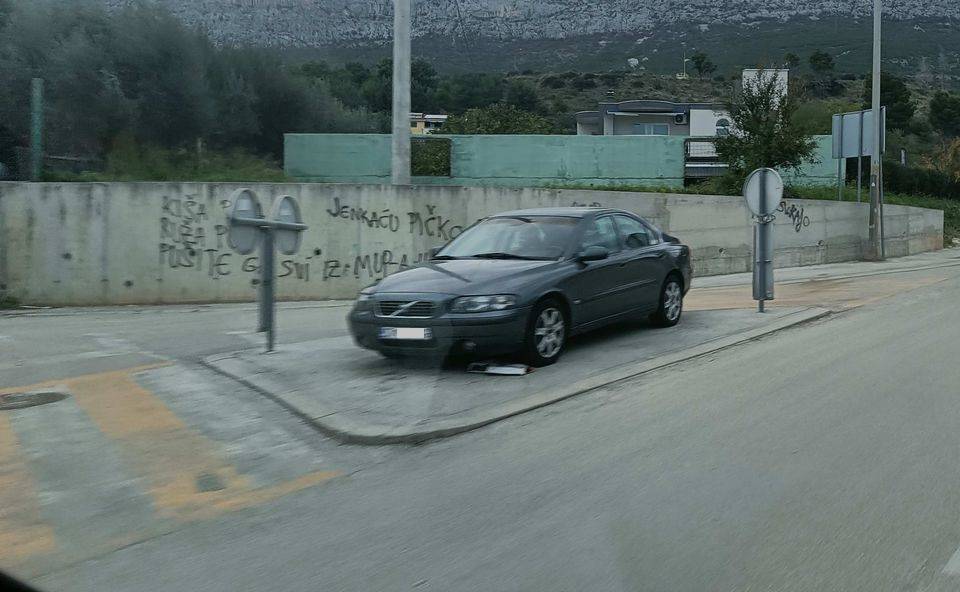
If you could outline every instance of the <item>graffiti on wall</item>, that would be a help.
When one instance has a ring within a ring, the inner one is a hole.
[[[238,274],[247,274],[255,278],[260,274],[260,258],[256,256],[242,256],[233,251],[228,242],[227,212],[232,204],[227,200],[222,200],[212,210],[195,196],[186,195],[182,197],[163,196],[158,220],[160,241],[158,247],[159,264],[164,268],[194,273],[215,280]],[[341,279],[378,280],[398,271],[423,263],[429,259],[430,253],[401,253],[391,249],[342,253],[330,251],[318,246],[304,249],[302,254],[277,261],[277,276],[303,282],[330,281]],[[344,202],[335,196],[325,211],[330,218],[392,233],[407,233],[414,236],[435,238],[439,242],[446,242],[458,236],[465,226],[438,212],[437,205],[428,205],[422,210],[392,212],[390,208],[368,210]]]
[[[390,208],[369,210],[344,202],[338,197],[334,197],[326,212],[331,218],[355,222],[362,227],[387,230],[393,233],[397,233],[404,229],[411,235],[433,237],[446,241],[456,238],[464,229],[464,225],[455,223],[450,218],[437,213],[437,205],[426,205],[423,211],[392,212]]]
[[[791,222],[796,233],[800,233],[802,229],[810,226],[811,222],[809,217],[804,214],[804,208],[793,204],[789,204],[785,201],[781,201],[778,207],[777,211],[783,213]]]

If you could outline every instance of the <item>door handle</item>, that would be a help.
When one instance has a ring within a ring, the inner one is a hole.
[[[659,259],[665,257],[665,253],[662,251],[660,251],[656,253],[645,254],[640,256],[640,259]]]

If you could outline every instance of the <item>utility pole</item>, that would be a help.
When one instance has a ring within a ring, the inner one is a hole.
[[[392,162],[392,181],[394,185],[409,185],[411,181],[411,138],[410,123],[411,101],[411,0],[394,0],[394,41],[393,64],[393,97]]]
[[[31,110],[29,180],[36,182],[41,180],[43,165],[43,150],[44,104],[44,81],[40,78],[34,78],[31,82]]]
[[[873,78],[872,82],[873,142],[871,161],[869,225],[869,239],[868,258],[875,261],[883,260],[880,229],[881,220],[880,211],[880,186],[882,182],[881,171],[883,124],[880,96],[881,88],[881,23],[882,13],[881,0],[873,0],[873,15],[874,19],[873,40]]]

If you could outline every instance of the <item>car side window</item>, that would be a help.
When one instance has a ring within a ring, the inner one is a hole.
[[[628,216],[616,215],[616,222],[624,242],[628,249],[638,249],[657,244],[659,243],[656,233],[649,227],[638,220]]]
[[[587,225],[581,244],[581,251],[592,246],[598,246],[605,247],[611,253],[616,253],[621,251],[620,239],[614,222],[612,216],[605,216],[596,219]]]

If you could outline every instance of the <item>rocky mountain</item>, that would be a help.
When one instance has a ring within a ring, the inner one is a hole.
[[[749,25],[765,21],[816,20],[837,17],[853,19],[869,16],[872,4],[869,0],[414,0],[415,35],[421,38],[447,37],[451,38],[508,40],[529,39],[559,39],[600,34],[638,34],[655,31],[665,26],[691,25],[702,27],[721,25]],[[188,23],[203,27],[220,43],[289,47],[319,47],[334,43],[382,41],[390,39],[392,23],[392,0],[152,0],[167,7]],[[896,20],[914,19],[939,21],[960,19],[960,3],[956,0],[901,0],[885,3],[888,16]],[[137,0],[100,0],[114,7],[132,3]]]

